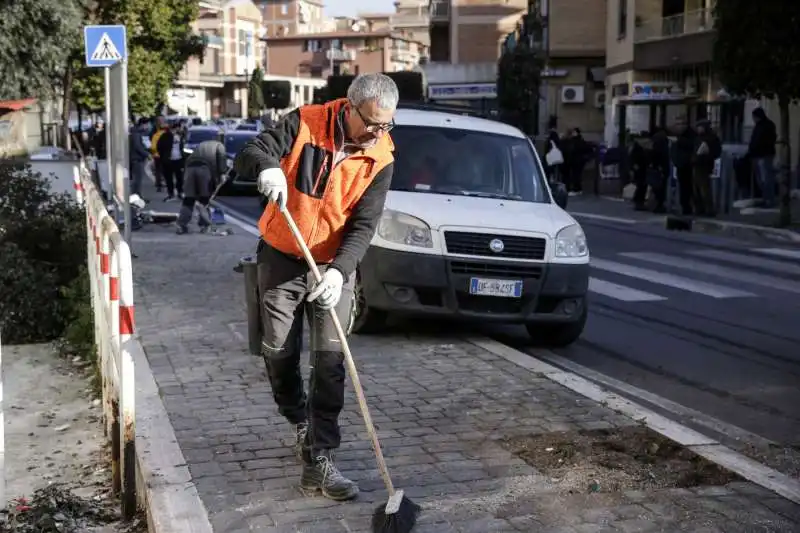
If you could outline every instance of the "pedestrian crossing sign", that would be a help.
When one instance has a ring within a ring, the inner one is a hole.
[[[100,25],[96,26],[84,26],[84,39],[86,63],[87,67],[109,67],[127,58],[126,29],[124,25]]]

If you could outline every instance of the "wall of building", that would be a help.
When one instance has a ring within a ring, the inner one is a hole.
[[[613,4],[614,0],[593,0],[588,2],[584,0],[550,0],[549,11],[549,44],[548,51],[551,56],[567,56],[602,55],[606,47],[606,21],[607,1]]]
[[[515,29],[521,15],[527,11],[527,0],[454,0],[451,9],[450,34],[450,62],[455,63],[476,63],[490,61],[495,61],[499,58],[501,45],[506,35]]]

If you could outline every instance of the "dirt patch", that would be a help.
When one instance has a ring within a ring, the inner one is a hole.
[[[739,480],[739,476],[714,464],[682,446],[645,427],[629,427],[609,430],[587,430],[508,438],[500,441],[504,447],[549,478],[552,484],[559,489],[571,493],[614,492],[628,490],[646,490],[662,488],[685,488],[697,486],[720,485]]]
[[[52,345],[2,346],[6,459],[6,512],[0,513],[0,533],[122,533],[146,531],[146,523],[140,519],[127,524],[119,520],[120,503],[111,493],[110,461],[102,424],[102,410],[91,386],[92,367],[90,363],[78,357],[66,359],[57,355]]]

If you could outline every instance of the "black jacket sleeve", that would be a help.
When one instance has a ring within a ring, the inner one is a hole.
[[[272,168],[279,168],[280,160],[291,152],[299,129],[300,121],[299,108],[286,115],[272,128],[266,130],[248,142],[235,158],[234,169],[237,175],[256,178],[261,171]]]
[[[378,223],[383,212],[386,197],[389,190],[393,174],[394,163],[390,163],[379,172],[359,200],[345,226],[344,238],[335,258],[330,267],[339,270],[346,279],[354,272],[364,256],[376,231]]]

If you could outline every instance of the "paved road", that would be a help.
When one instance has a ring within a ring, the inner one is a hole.
[[[702,235],[673,233],[648,225],[623,224],[582,219],[592,253],[591,312],[582,340],[570,347],[551,352],[529,347],[522,328],[490,328],[485,332],[559,366],[566,365],[590,378],[596,372],[622,382],[625,386],[616,390],[661,411],[667,403],[662,397],[746,431],[737,433],[734,428],[707,422],[700,424],[690,411],[669,414],[708,433],[709,424],[730,437],[746,440],[745,451],[753,444],[752,455],[784,471],[798,476],[800,463],[800,353],[800,249],[781,249],[770,243],[759,245]],[[227,198],[225,204],[255,219],[259,209],[254,198]],[[632,391],[631,386],[659,396],[655,400]],[[746,432],[779,444],[771,446]]]

